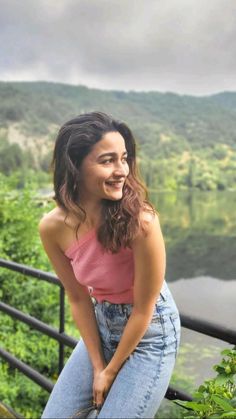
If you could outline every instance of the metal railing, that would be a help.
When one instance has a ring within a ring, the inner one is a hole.
[[[58,373],[60,373],[64,364],[64,347],[67,346],[74,348],[78,341],[70,336],[66,335],[64,331],[65,315],[65,294],[64,289],[59,280],[52,274],[26,266],[21,264],[6,260],[0,258],[0,266],[7,269],[18,272],[26,276],[37,278],[40,280],[46,281],[54,285],[59,286],[59,298],[60,302],[59,319],[59,328],[58,330],[39,320],[3,302],[0,302],[0,311],[28,325],[48,336],[58,341],[59,345],[58,362]],[[229,329],[205,320],[200,320],[191,316],[180,313],[181,323],[182,327],[225,341],[231,344],[236,344],[236,330]],[[47,391],[51,392],[54,384],[33,368],[23,362],[2,348],[0,348],[0,356],[6,360],[10,365],[16,368]],[[192,400],[191,396],[183,391],[169,386],[165,396],[169,400],[179,399],[180,400]]]

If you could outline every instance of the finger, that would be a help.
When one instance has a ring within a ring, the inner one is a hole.
[[[102,405],[104,401],[104,397],[102,392],[97,392],[96,395],[95,399],[97,407]]]

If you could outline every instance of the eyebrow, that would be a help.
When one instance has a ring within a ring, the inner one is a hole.
[[[107,152],[109,153],[104,153],[98,156],[99,159],[106,156],[111,156],[113,157],[117,155],[117,153],[113,152]],[[126,151],[125,151],[121,154],[123,155],[121,156],[128,155],[128,152]]]

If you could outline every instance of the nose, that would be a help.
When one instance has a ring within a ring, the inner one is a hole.
[[[126,177],[128,175],[129,171],[128,165],[123,163],[122,161],[117,161],[115,166],[114,171],[115,176],[120,177]]]

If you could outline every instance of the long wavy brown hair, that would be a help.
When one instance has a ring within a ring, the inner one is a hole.
[[[145,229],[143,218],[140,212],[148,211],[154,214],[155,210],[147,197],[147,191],[138,173],[136,163],[136,147],[134,138],[132,133],[128,126],[123,122],[115,120],[110,116],[101,112],[92,112],[80,115],[64,124],[60,129],[56,139],[52,163],[54,174],[54,188],[55,194],[54,198],[58,205],[65,210],[66,214],[73,213],[78,219],[77,234],[80,224],[86,220],[86,211],[80,206],[79,175],[80,166],[83,160],[90,152],[94,144],[101,140],[106,133],[111,132],[119,132],[124,139],[128,156],[129,173],[124,185],[122,199],[115,201],[102,199],[102,220],[97,232],[98,239],[106,250],[116,253],[123,247],[130,247],[132,241],[140,230],[140,228]]]

